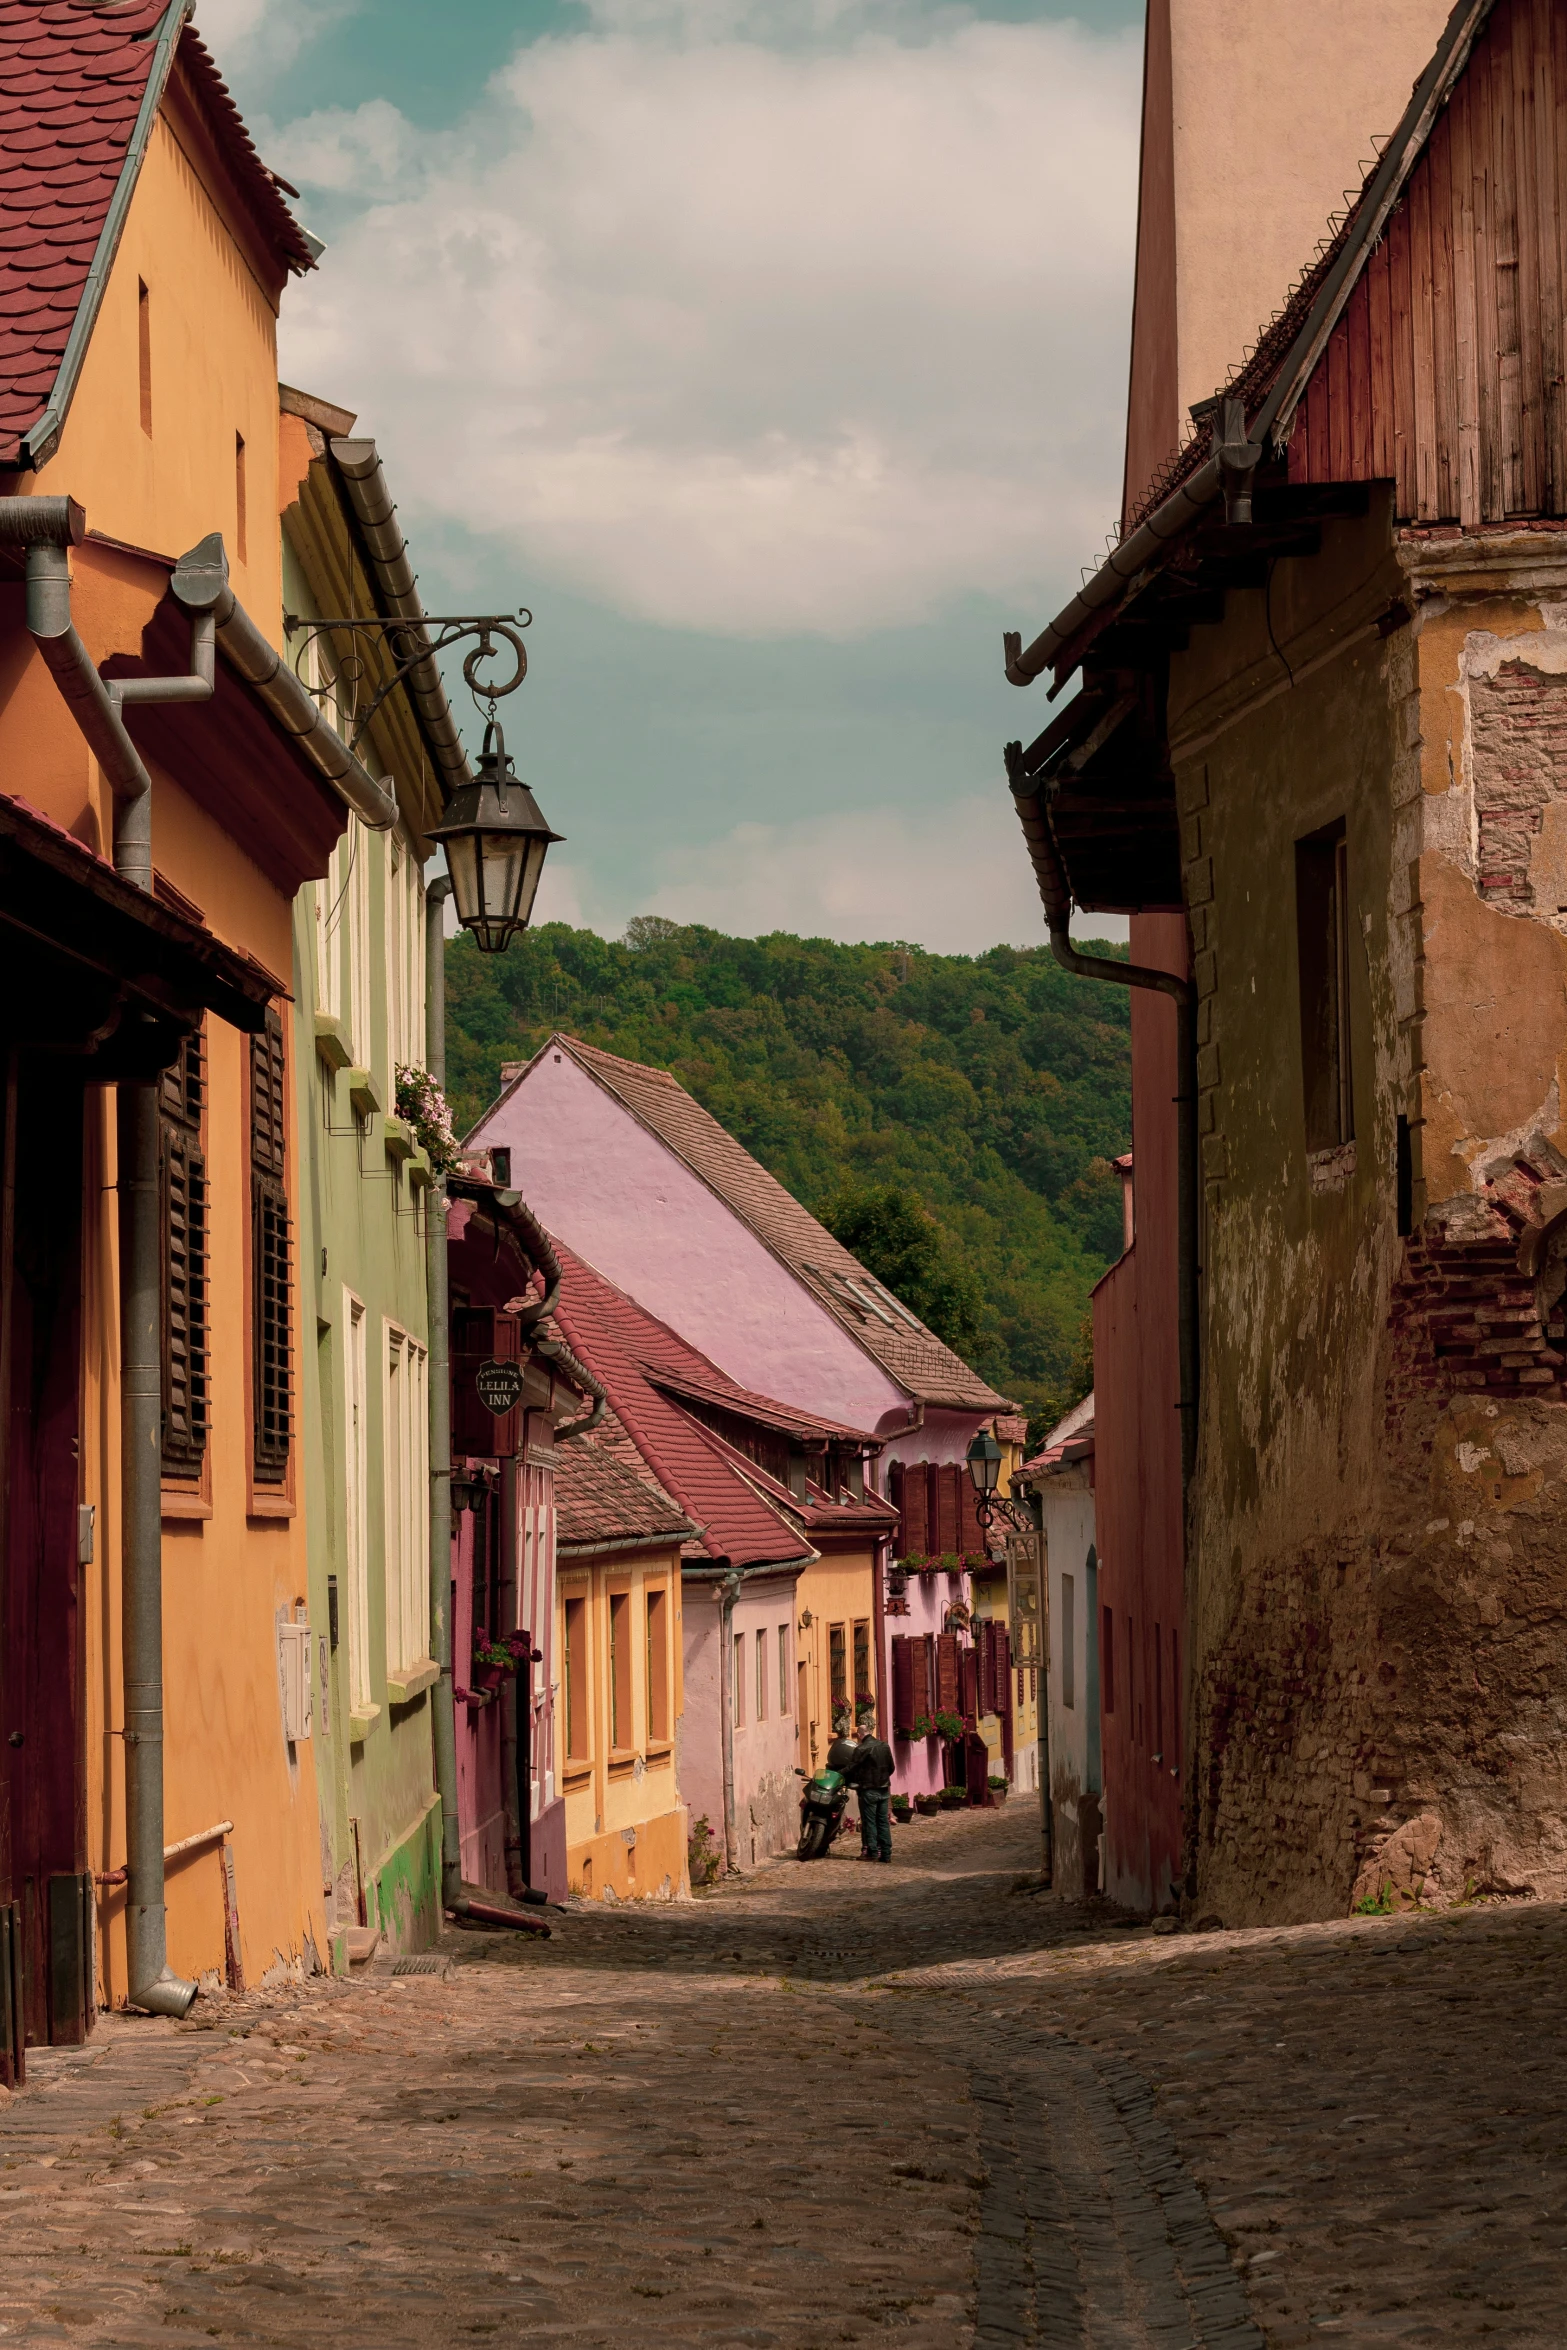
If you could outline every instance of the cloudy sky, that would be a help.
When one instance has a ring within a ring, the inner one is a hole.
[[[617,934],[633,912],[657,912],[745,933],[780,927],[850,939],[899,937],[951,952],[1040,938],[1040,918],[1001,773],[1000,744],[1045,722],[1043,688],[1022,696],[1001,678],[1001,629],[1037,630],[1101,549],[1118,493],[1134,215],[1141,0],[976,0],[201,0],[198,17],[271,165],[301,189],[300,214],[330,245],[319,272],[286,299],[280,360],[285,378],[355,410],[382,450],[431,610],[531,607],[530,680],[504,712],[510,746],[559,832],[539,909]]]

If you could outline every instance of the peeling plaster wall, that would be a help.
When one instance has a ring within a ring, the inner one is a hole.
[[[1567,566],[1557,534],[1465,540],[1452,533],[1394,543],[1385,504],[1362,522],[1328,526],[1319,558],[1277,564],[1268,591],[1230,595],[1226,621],[1172,663],[1171,716],[1199,994],[1204,1175],[1204,1393],[1191,1548],[1192,1723],[1187,1761],[1198,1905],[1236,1923],[1336,1915],[1369,1893],[1444,1899],[1483,1889],[1567,1890],[1566,1395],[1561,1348],[1567,1189],[1558,1064],[1567,1030],[1567,631],[1556,626]],[[1354,1147],[1307,1163],[1294,909],[1294,841],[1340,817],[1346,822],[1353,920],[1350,998],[1355,1111]],[[1397,1234],[1396,1118],[1409,1119],[1415,1231]]]

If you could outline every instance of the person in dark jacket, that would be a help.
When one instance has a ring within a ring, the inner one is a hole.
[[[890,1863],[893,1854],[890,1824],[890,1788],[896,1762],[891,1749],[868,1723],[862,1731],[846,1775],[858,1798],[862,1843],[862,1859]]]

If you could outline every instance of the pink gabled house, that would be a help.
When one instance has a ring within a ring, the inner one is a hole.
[[[879,1451],[876,1481],[899,1509],[899,1521],[881,1544],[859,1616],[852,1596],[841,1601],[848,1640],[867,1621],[875,1662],[871,1680],[884,1736],[906,1726],[892,1718],[904,1675],[929,1663],[934,1698],[937,1640],[955,1635],[965,1648],[972,1596],[966,1563],[902,1579],[888,1618],[889,1570],[906,1555],[965,1559],[981,1547],[963,1516],[964,1458],[973,1435],[1012,1408],[869,1273],[674,1077],[556,1033],[529,1062],[503,1070],[503,1092],[466,1139],[470,1152],[496,1151],[546,1228],[741,1385],[813,1416],[867,1432]],[[916,1794],[941,1785],[944,1760],[933,1739],[895,1740],[901,1790]],[[920,1666],[909,1656],[894,1660],[893,1637],[920,1642]]]
[[[676,1730],[676,1768],[681,1802],[735,1869],[749,1868],[796,1841],[799,1785],[794,1771],[830,1706],[829,1654],[813,1634],[860,1575],[869,1589],[872,1561],[891,1538],[896,1513],[865,1486],[864,1466],[874,1447],[862,1431],[820,1419],[741,1386],[562,1243],[557,1243],[562,1277],[556,1320],[572,1351],[606,1393],[610,1410],[594,1442],[614,1450],[680,1506],[691,1525],[680,1551],[683,1711]],[[844,1614],[844,1660],[852,1657],[852,1615]]]

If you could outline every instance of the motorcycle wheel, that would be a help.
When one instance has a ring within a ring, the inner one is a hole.
[[[825,1848],[827,1840],[826,1824],[818,1817],[808,1821],[802,1830],[797,1847],[797,1857],[803,1862],[817,1857]]]

